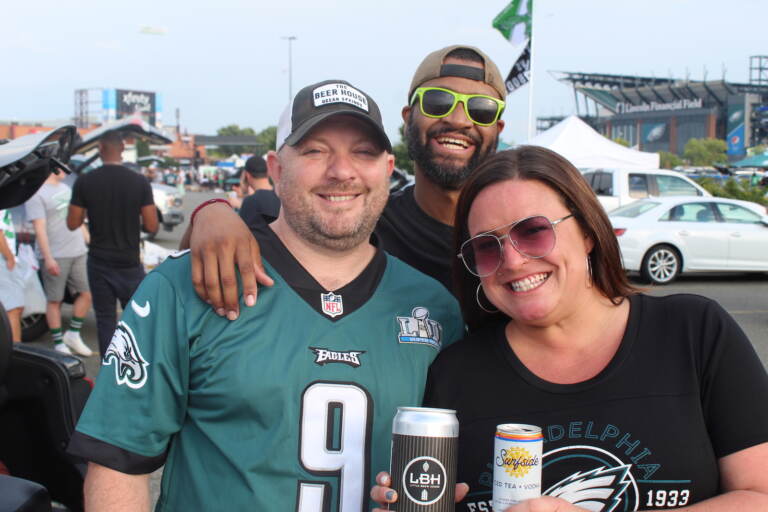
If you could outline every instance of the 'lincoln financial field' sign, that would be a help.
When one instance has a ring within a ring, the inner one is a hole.
[[[699,98],[694,99],[683,99],[665,103],[653,102],[634,105],[630,103],[622,102],[617,103],[616,114],[625,114],[643,112],[670,111],[677,110],[698,109],[703,107],[703,100]]]

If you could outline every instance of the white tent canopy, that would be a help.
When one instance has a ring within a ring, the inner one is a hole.
[[[625,147],[610,140],[600,134],[576,116],[570,116],[546,131],[529,140],[526,144],[542,146],[558,153],[567,159],[577,168],[614,168],[638,170],[646,169],[658,169],[660,165],[659,154],[643,152]]]

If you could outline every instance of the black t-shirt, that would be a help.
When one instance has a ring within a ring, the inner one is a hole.
[[[615,511],[678,507],[706,499],[720,493],[717,459],[768,440],[768,377],[751,344],[734,320],[716,303],[700,296],[682,295],[658,297],[632,296],[629,322],[618,351],[605,369],[592,379],[572,385],[555,384],[538,378],[522,364],[506,341],[503,323],[489,326],[441,352],[431,367],[425,394],[425,405],[456,409],[460,424],[458,481],[468,482],[471,493],[456,510],[490,511],[495,426],[505,423],[522,423],[542,426],[544,437],[542,492],[585,506],[585,501],[601,502],[604,506],[590,510]]]
[[[144,176],[120,165],[106,165],[79,177],[73,187],[71,204],[87,209],[91,241],[89,245],[89,255],[117,266],[132,266],[140,264],[140,250],[141,208],[154,202],[150,183]]]
[[[447,289],[451,290],[451,269],[453,246],[453,227],[441,223],[424,212],[416,203],[412,185],[392,194],[374,231],[384,250],[422,272],[441,282]],[[266,194],[256,197],[260,191],[244,200],[239,214],[252,230],[262,223],[277,217],[279,209],[279,199],[272,193],[273,199]],[[277,203],[271,203],[275,199]]]
[[[392,195],[389,200],[376,228],[376,232],[386,251],[424,273],[434,278],[451,290],[451,270],[454,227],[442,223],[425,213],[416,203],[413,186],[409,186]]]
[[[280,201],[273,190],[260,189],[243,199],[239,213],[241,217],[248,226],[257,226],[263,223],[262,216],[273,218],[277,218],[280,208]]]

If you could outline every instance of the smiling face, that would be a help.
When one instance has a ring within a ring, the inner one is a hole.
[[[420,113],[419,103],[415,102],[403,110],[403,118],[406,123],[405,133],[409,154],[419,169],[429,180],[443,188],[454,190],[459,189],[471,172],[486,158],[495,152],[498,142],[498,137],[504,125],[502,119],[490,127],[475,125],[467,116],[462,104],[458,104],[450,115],[439,119],[427,117]],[[464,94],[483,94],[498,98],[499,94],[493,87],[483,82],[459,77],[448,76],[436,78],[423,83],[419,87],[440,87]],[[483,64],[449,57],[444,60],[444,64],[457,64],[481,68]]]
[[[282,203],[280,215],[295,234],[313,244],[332,250],[349,250],[367,241],[387,201],[389,178],[394,166],[394,157],[383,149],[375,132],[369,124],[354,116],[336,115],[319,124],[295,146],[284,146],[279,154],[271,153],[268,157],[269,173],[275,184],[275,190]]]
[[[587,256],[592,247],[590,239],[584,235],[575,219],[568,219],[555,226],[556,243],[551,252],[542,258],[527,258],[515,250],[508,237],[503,239],[503,259],[498,271],[481,279],[484,292],[490,302],[499,310],[517,322],[533,325],[550,325],[571,314],[591,292],[588,286]],[[509,225],[517,220],[536,215],[543,215],[553,222],[570,214],[559,195],[539,181],[514,179],[495,183],[482,190],[474,200],[469,213],[468,224],[470,235],[491,231],[500,237],[507,234]]]

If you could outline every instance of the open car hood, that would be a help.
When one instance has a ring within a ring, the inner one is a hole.
[[[130,117],[105,124],[87,134],[75,143],[71,153],[85,153],[97,147],[100,139],[105,133],[115,131],[124,135],[131,135],[146,140],[150,143],[155,144],[169,144],[173,141],[161,131],[140,118]]]
[[[9,208],[21,204],[31,197],[48,177],[52,169],[60,169],[66,172],[70,172],[65,163],[69,158],[77,133],[75,125],[64,125],[50,131],[26,135],[0,145],[0,209]]]

